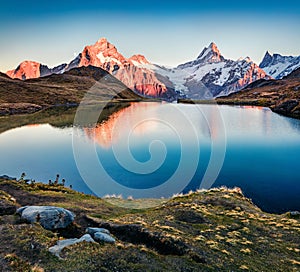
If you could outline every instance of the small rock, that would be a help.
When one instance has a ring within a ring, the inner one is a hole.
[[[95,243],[94,239],[89,234],[85,234],[80,238],[78,239],[74,238],[72,239],[58,240],[56,245],[49,248],[49,252],[55,255],[60,258],[60,255],[59,255],[61,252],[65,247],[73,245],[84,241],[89,242],[93,242]]]
[[[92,236],[96,233],[98,232],[105,233],[109,235],[110,235],[110,234],[109,230],[108,230],[104,228],[89,227],[86,229],[86,233],[90,234]]]
[[[290,214],[291,217],[299,217],[300,216],[300,212],[298,211],[291,211]]]
[[[93,237],[95,241],[99,242],[114,243],[115,243],[115,239],[111,236],[105,233],[101,232],[96,232]]]
[[[111,236],[109,230],[104,228],[90,227],[89,226],[86,230],[86,232],[92,236],[97,242],[104,242],[111,243],[115,243],[115,239]]]
[[[44,229],[50,230],[61,229],[65,228],[71,224],[74,220],[75,215],[67,209],[51,206],[26,206],[18,209],[17,212],[21,217],[21,219],[27,222],[32,223],[39,222]]]

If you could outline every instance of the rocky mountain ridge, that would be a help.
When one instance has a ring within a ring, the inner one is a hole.
[[[272,55],[267,51],[262,61],[259,66],[259,67],[263,69],[271,76],[276,79],[280,79],[288,75],[295,70],[300,67],[300,56],[283,56],[279,54],[274,54]]]
[[[61,74],[73,68],[85,66],[93,66],[102,68],[114,76],[129,88],[137,93],[147,97],[152,97],[170,101],[180,98],[199,99],[210,99],[215,97],[222,96],[239,91],[256,80],[265,79],[270,79],[275,76],[280,77],[285,75],[299,65],[300,67],[300,57],[285,57],[275,54],[272,57],[268,52],[259,67],[248,57],[235,60],[226,59],[219,50],[216,44],[212,42],[209,46],[204,48],[195,60],[190,61],[173,68],[167,68],[164,66],[154,64],[147,60],[144,56],[139,54],[126,58],[118,51],[116,47],[105,38],[101,38],[95,44],[86,46],[80,54],[68,64],[62,64],[53,68],[34,62],[26,61],[22,63],[14,70],[8,71],[7,75],[13,78],[26,79],[42,77],[52,74]],[[274,73],[272,66],[279,64],[286,61],[290,63],[284,71]]]

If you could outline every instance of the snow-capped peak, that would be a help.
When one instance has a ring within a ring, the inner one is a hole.
[[[208,48],[210,48],[212,51],[219,52],[219,50],[217,46],[214,42],[211,42]]]
[[[224,57],[221,54],[216,44],[212,42],[211,42],[209,46],[204,48],[200,54],[196,59],[202,62],[212,63],[224,61]]]

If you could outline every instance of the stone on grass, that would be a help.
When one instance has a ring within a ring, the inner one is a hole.
[[[51,206],[26,206],[18,209],[17,212],[25,222],[32,223],[38,222],[44,228],[48,230],[62,229],[68,227],[74,220],[75,215],[68,210],[63,208]]]
[[[100,232],[105,233],[109,235],[110,235],[110,234],[109,230],[105,229],[105,228],[89,227],[86,229],[86,233],[90,234],[92,237],[95,233]]]
[[[291,211],[290,214],[291,217],[300,217],[300,212],[298,211]]]
[[[53,246],[49,248],[49,252],[60,258],[60,255],[59,255],[64,248],[78,243],[84,242],[93,242],[95,243],[94,239],[92,238],[90,234],[86,234],[79,238],[80,239],[75,238],[62,240],[58,240],[56,245]]]
[[[108,234],[101,232],[97,232],[95,233],[94,233],[93,237],[95,241],[99,242],[114,243],[115,243],[115,239],[111,236]]]

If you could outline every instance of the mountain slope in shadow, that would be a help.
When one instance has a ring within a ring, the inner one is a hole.
[[[89,66],[87,67],[75,68],[63,74],[55,74],[41,78],[23,81],[16,79],[11,79],[5,74],[0,73],[0,115],[5,115],[21,113],[30,113],[53,106],[74,106],[79,104],[86,93],[92,88],[94,92],[94,102],[109,101],[138,101],[144,99],[140,96],[128,88],[122,83],[104,70],[97,67]]]

